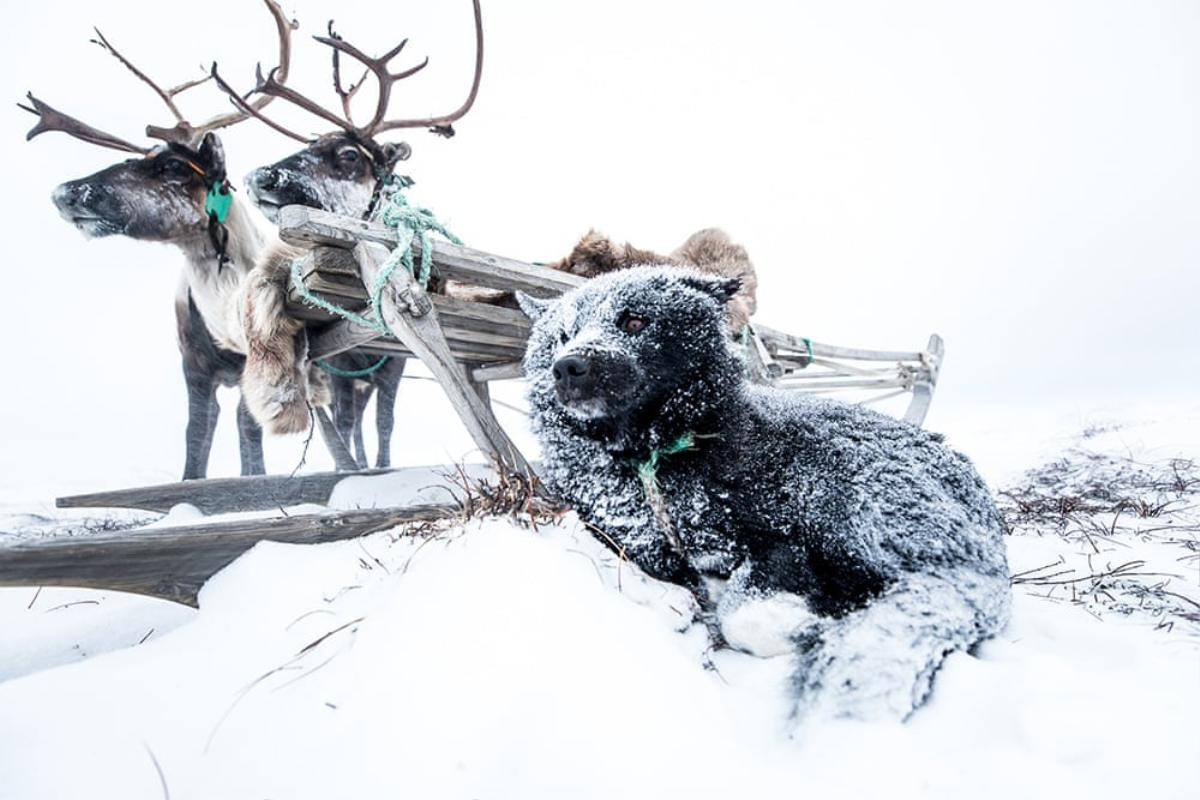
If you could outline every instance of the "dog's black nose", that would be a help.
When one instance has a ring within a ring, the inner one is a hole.
[[[552,373],[557,384],[564,386],[572,384],[589,373],[590,367],[588,360],[578,355],[568,355],[555,362],[552,368]]]

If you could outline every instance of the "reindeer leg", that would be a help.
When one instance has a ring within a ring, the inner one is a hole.
[[[368,462],[363,433],[363,425],[365,417],[365,410],[374,391],[374,385],[368,383],[365,389],[357,386],[354,393],[354,414],[353,439],[356,460],[362,469],[367,468]]]
[[[330,375],[329,379],[332,397],[332,410],[334,427],[340,440],[349,448],[352,441],[357,423],[357,416],[356,409],[357,403],[356,392],[353,379]]]
[[[265,465],[263,451],[263,434],[262,429],[254,419],[243,396],[239,401],[237,409],[237,417],[239,436],[239,445],[241,461],[241,472],[243,476],[265,474]]]
[[[378,440],[377,467],[385,468],[390,466],[390,446],[395,420],[395,405],[399,383],[403,375],[406,359],[393,357],[380,374],[380,378],[376,384],[378,391],[376,402],[376,416]]]
[[[211,371],[198,368],[185,357],[183,366],[188,395],[188,421],[186,431],[186,453],[183,480],[205,478],[215,428],[219,415],[219,406],[216,400],[216,377]]]

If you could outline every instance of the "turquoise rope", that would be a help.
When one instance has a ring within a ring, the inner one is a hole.
[[[390,356],[384,355],[374,364],[368,367],[356,370],[347,370],[339,368],[329,363],[323,359],[317,359],[316,363],[320,368],[333,375],[338,377],[351,379],[368,377],[376,372],[380,369],[390,360]]]
[[[652,448],[649,457],[637,465],[637,471],[639,476],[648,489],[652,484],[657,489],[657,474],[659,462],[662,457],[679,453],[694,447],[696,437],[693,432],[686,432],[663,448]]]
[[[395,229],[399,241],[383,267],[390,273],[398,266],[403,266],[422,288],[426,288],[431,274],[432,264],[431,233],[437,233],[456,245],[463,245],[462,241],[441,224],[429,209],[409,205],[401,190],[405,187],[392,176],[389,180],[389,188],[385,203],[381,207],[377,220]],[[421,247],[421,256],[419,268],[413,262],[411,247],[414,239],[418,239]]]
[[[432,246],[431,233],[437,233],[453,243],[461,245],[462,241],[444,227],[429,209],[409,206],[402,192],[410,183],[393,175],[388,178],[383,201],[375,220],[393,228],[397,235],[397,244],[383,264],[369,291],[369,317],[352,311],[316,295],[305,286],[299,259],[292,262],[291,273],[292,285],[306,302],[344,319],[385,334],[390,332],[383,320],[381,306],[382,293],[395,269],[402,266],[424,289],[427,285],[432,271]],[[421,247],[421,258],[419,267],[413,262],[412,247],[414,239],[418,239]]]

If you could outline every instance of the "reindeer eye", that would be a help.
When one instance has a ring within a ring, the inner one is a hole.
[[[187,178],[198,174],[198,170],[187,161],[179,158],[166,158],[159,161],[159,173],[167,177],[174,178]]]
[[[624,317],[620,323],[621,330],[627,334],[636,334],[643,330],[646,324],[645,318],[630,314]]]
[[[357,165],[361,159],[361,152],[355,147],[349,146],[341,149],[336,153],[336,160],[339,166],[350,167]]]

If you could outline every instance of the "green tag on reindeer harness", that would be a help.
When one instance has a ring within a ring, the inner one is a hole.
[[[205,212],[216,217],[217,222],[224,223],[228,215],[229,209],[232,203],[232,194],[224,189],[221,183],[211,186],[205,198]]]

